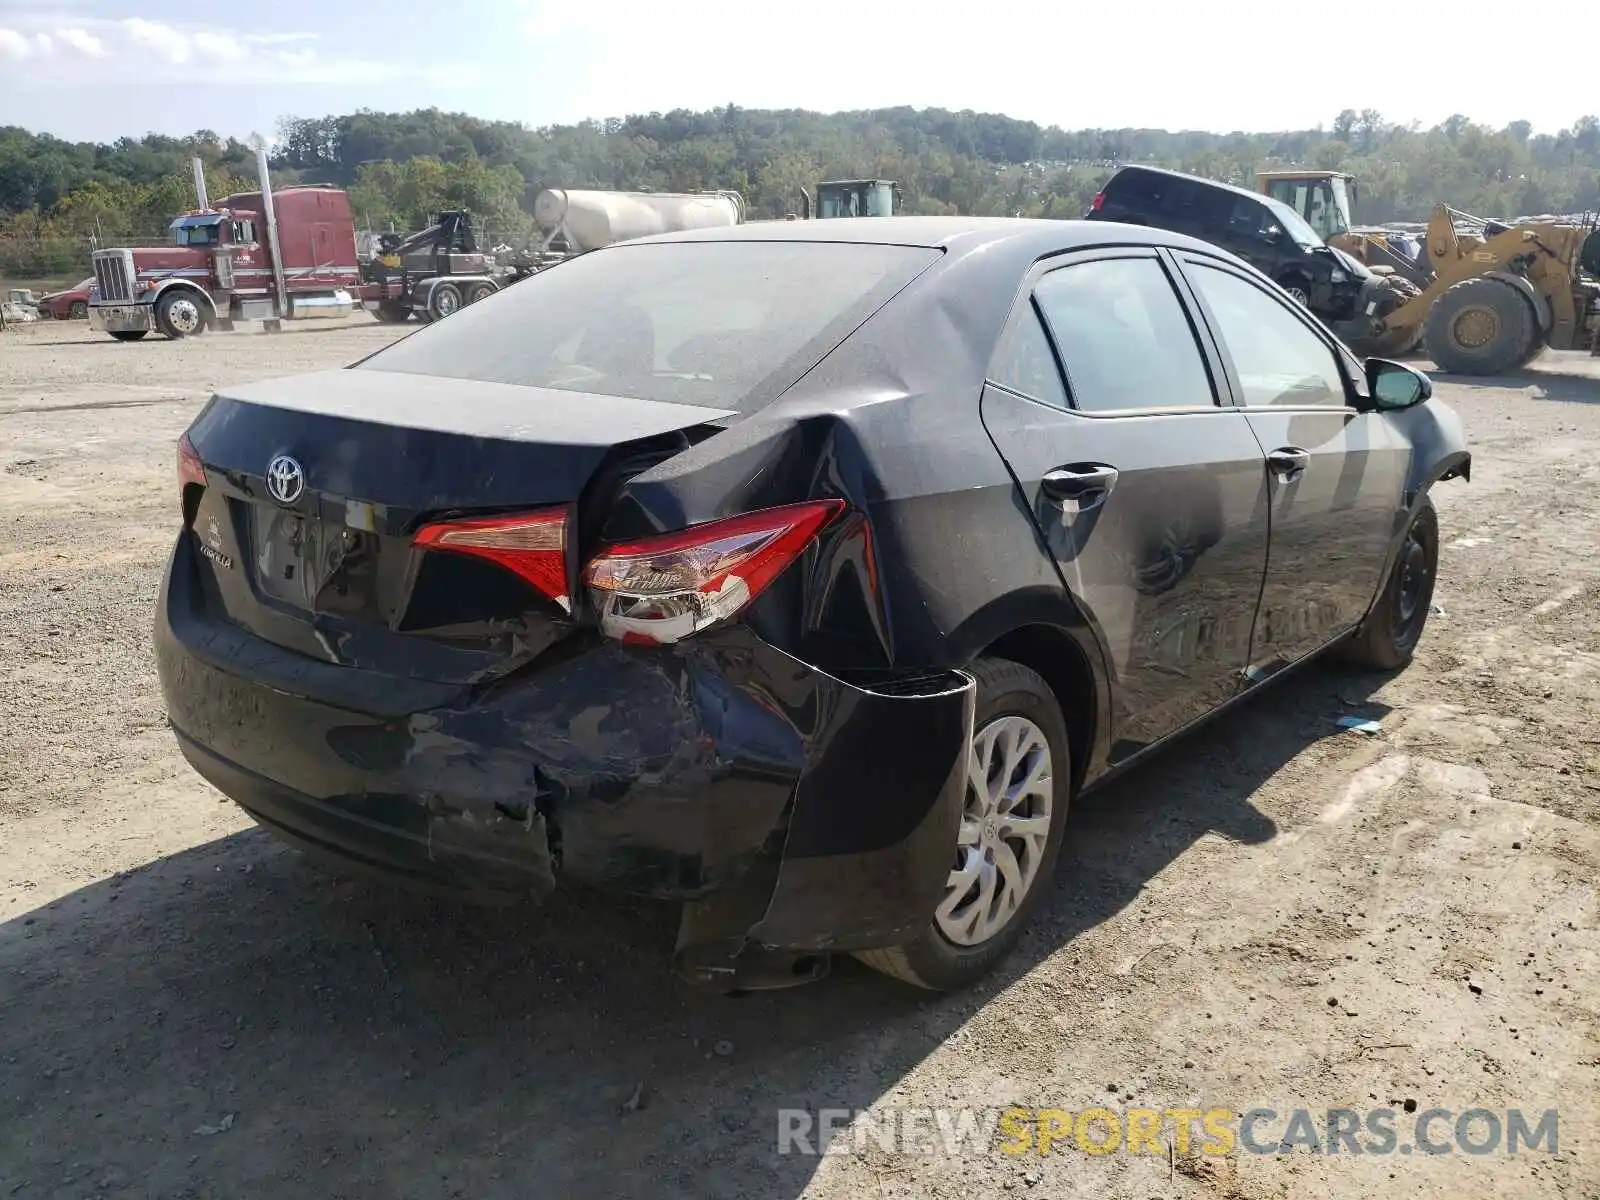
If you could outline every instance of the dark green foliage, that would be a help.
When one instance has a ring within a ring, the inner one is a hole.
[[[467,206],[495,238],[519,243],[531,234],[531,198],[546,185],[672,191],[734,187],[746,196],[752,216],[776,217],[797,209],[799,188],[826,178],[883,176],[900,182],[909,212],[1079,217],[1115,164],[1138,160],[1249,185],[1256,169],[1299,164],[1348,170],[1360,178],[1359,221],[1422,220],[1436,200],[1491,217],[1600,208],[1600,121],[1587,115],[1559,133],[1534,135],[1526,121],[1495,131],[1457,116],[1430,130],[1391,125],[1374,110],[1340,112],[1329,129],[1257,134],[1151,130],[1064,130],[997,115],[907,107],[826,115],[799,110],[744,110],[731,105],[706,112],[673,111],[536,129],[431,109],[399,114],[369,112],[280,122],[275,183],[326,182],[349,186],[360,224],[411,229],[440,207]],[[0,275],[47,275],[81,269],[91,234],[105,243],[160,238],[172,213],[190,204],[188,159],[197,152],[207,162],[213,198],[254,179],[250,148],[205,130],[183,139],[154,135],[103,145],[67,142],[12,127],[0,129]]]

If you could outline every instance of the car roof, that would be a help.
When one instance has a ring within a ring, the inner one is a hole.
[[[1270,198],[1249,189],[1203,177],[1167,169],[1139,164],[1129,164],[1119,169],[1112,178],[1130,172],[1151,174],[1198,184],[1244,197],[1263,203]]]
[[[950,257],[1003,249],[1020,259],[1110,244],[1163,246],[1202,249],[1215,254],[1217,248],[1199,239],[1154,227],[1098,221],[966,216],[888,216],[786,221],[782,220],[755,221],[735,226],[678,231],[633,239],[602,248],[602,252],[649,243],[753,241],[898,245],[941,249]]]

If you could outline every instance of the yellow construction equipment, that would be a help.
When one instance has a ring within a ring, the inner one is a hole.
[[[1420,331],[1427,354],[1444,373],[1497,375],[1528,362],[1543,349],[1600,351],[1600,234],[1594,220],[1507,223],[1479,218],[1439,203],[1431,214],[1418,258],[1403,273],[1394,260],[1407,257],[1378,240],[1389,231],[1353,228],[1348,217],[1352,177],[1336,172],[1284,172],[1258,174],[1258,190],[1291,204],[1316,228],[1312,213],[1331,228],[1325,239],[1364,261],[1375,271],[1392,270],[1416,282],[1422,290],[1382,318],[1383,328],[1397,336]]]

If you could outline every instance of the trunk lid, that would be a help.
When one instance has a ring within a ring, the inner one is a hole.
[[[211,617],[229,621],[278,646],[319,660],[411,678],[464,683],[492,677],[540,654],[578,629],[571,615],[517,576],[483,559],[413,546],[413,535],[423,522],[565,507],[570,581],[576,587],[577,512],[594,509],[595,490],[617,486],[616,465],[661,462],[733,415],[725,410],[494,383],[373,371],[334,370],[229,388],[213,397],[187,435],[205,468],[206,484],[189,522],[202,603]]]

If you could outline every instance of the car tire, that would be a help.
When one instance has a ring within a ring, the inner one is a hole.
[[[452,283],[441,283],[434,286],[430,293],[426,307],[428,318],[432,321],[442,320],[458,311],[462,306],[461,291]]]
[[[1437,569],[1439,541],[1437,515],[1429,497],[1424,496],[1406,531],[1406,535],[1379,596],[1363,623],[1344,646],[1344,657],[1358,666],[1387,671],[1400,669],[1410,663],[1430,612]]]
[[[87,318],[87,303],[83,301],[74,301],[69,306],[67,315],[68,319],[79,320],[83,320]]]
[[[1310,286],[1308,281],[1302,276],[1290,274],[1277,281],[1279,285],[1298,305],[1309,310],[1310,302]]]
[[[1071,758],[1066,723],[1057,699],[1042,677],[1031,669],[1008,659],[979,659],[968,667],[977,682],[975,718],[963,828],[981,844],[959,845],[947,889],[924,931],[914,940],[895,947],[855,952],[855,957],[875,970],[927,990],[946,991],[967,987],[992,970],[1011,951],[1049,890],[1061,844],[1071,792]],[[1028,846],[1024,838],[1002,839],[1004,813],[996,814],[986,802],[992,791],[969,777],[984,766],[985,752],[1006,739],[1021,739],[1048,753],[1048,784],[1027,799],[1031,815],[1048,815],[1042,845]],[[957,942],[947,932],[969,908],[958,903],[946,914],[956,887],[959,864],[978,858],[977,874],[966,886],[981,888],[985,871],[1005,897],[1003,872],[994,857],[1000,841],[1025,882],[1020,899],[993,930],[982,936],[985,922],[979,918],[970,934],[977,940]],[[1038,814],[1041,800],[1047,799],[1048,814]]]

